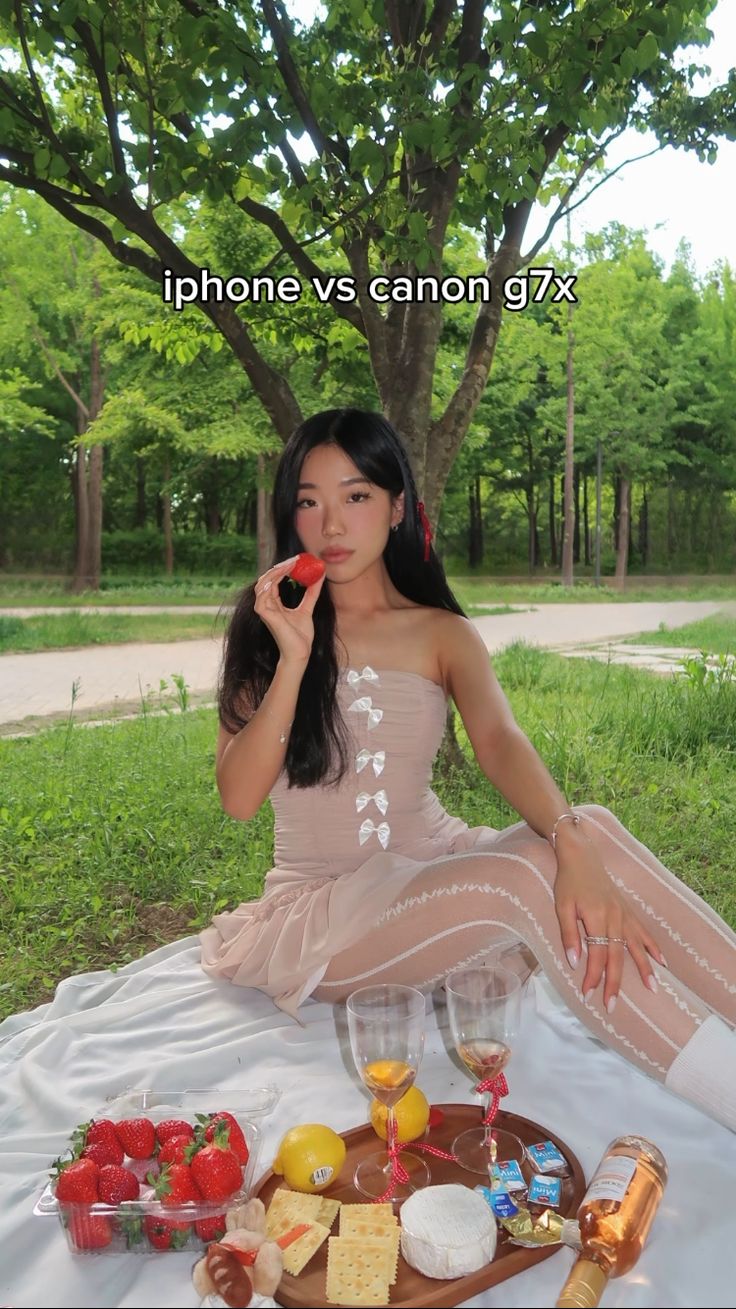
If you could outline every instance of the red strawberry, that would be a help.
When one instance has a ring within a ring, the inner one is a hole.
[[[135,1159],[147,1159],[153,1155],[156,1143],[155,1130],[152,1122],[146,1118],[124,1119],[114,1125],[118,1140],[126,1155]]]
[[[229,1137],[227,1143],[236,1156],[240,1164],[244,1166],[248,1163],[249,1152],[245,1137],[242,1130],[233,1115],[225,1110],[212,1116],[210,1123],[205,1132],[205,1138],[209,1143],[214,1139],[218,1123],[224,1123],[229,1129]]]
[[[185,1153],[190,1145],[192,1138],[184,1135],[169,1137],[161,1147],[156,1157],[159,1165],[170,1163],[184,1164],[188,1162]]]
[[[100,1216],[92,1216],[83,1212],[75,1211],[70,1216],[68,1228],[71,1239],[75,1247],[80,1250],[87,1250],[103,1248],[111,1243],[113,1231],[111,1224],[107,1218]]]
[[[99,1180],[99,1200],[107,1204],[118,1205],[124,1201],[138,1198],[140,1189],[138,1180],[133,1172],[125,1167],[114,1165],[105,1165],[100,1169]]]
[[[75,1157],[87,1157],[92,1159],[101,1167],[108,1163],[121,1164],[123,1160],[123,1151],[116,1135],[114,1125],[110,1120],[101,1119],[79,1124],[72,1134],[72,1151]]]
[[[188,1165],[174,1163],[164,1165],[157,1178],[151,1172],[147,1179],[154,1188],[157,1198],[161,1200],[162,1204],[169,1207],[185,1204],[191,1201],[200,1202],[202,1197],[192,1171]]]
[[[301,552],[287,575],[302,586],[307,587],[320,580],[325,572],[325,563],[310,552]]]
[[[65,1203],[94,1203],[99,1199],[98,1190],[99,1167],[92,1159],[78,1159],[63,1165],[59,1159],[55,1162],[60,1168],[55,1190],[56,1199]]]
[[[115,1137],[114,1142],[103,1140],[96,1141],[86,1145],[83,1149],[80,1157],[92,1159],[100,1168],[107,1165],[121,1165],[124,1157],[123,1149]]]
[[[111,1120],[103,1119],[93,1120],[86,1125],[86,1144],[92,1144],[101,1141],[117,1141],[115,1125]]]
[[[193,1138],[194,1134],[194,1130],[190,1123],[183,1120],[170,1119],[172,1120],[166,1120],[158,1124],[155,1130],[158,1142],[162,1145],[171,1138],[182,1136],[189,1140]]]
[[[194,1155],[191,1162],[191,1171],[196,1183],[205,1199],[220,1202],[230,1197],[242,1185],[242,1170],[237,1158],[232,1150],[217,1143],[220,1138],[218,1130],[214,1142],[205,1146]]]
[[[145,1232],[151,1245],[158,1250],[182,1249],[186,1246],[191,1230],[191,1224],[153,1215],[147,1215],[144,1220]]]
[[[429,1128],[440,1126],[444,1121],[444,1112],[437,1106],[431,1106],[428,1121]]]
[[[201,1219],[195,1221],[195,1231],[204,1244],[208,1244],[212,1242],[219,1242],[226,1232],[226,1217],[224,1213],[210,1217]]]

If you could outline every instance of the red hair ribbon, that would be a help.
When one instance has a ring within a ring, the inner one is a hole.
[[[424,531],[425,546],[424,553],[424,562],[429,561],[430,544],[432,537],[432,532],[429,520],[425,512],[424,502],[418,501],[418,510],[420,518]]]

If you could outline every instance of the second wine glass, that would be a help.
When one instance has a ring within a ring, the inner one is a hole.
[[[495,1161],[515,1160],[520,1163],[524,1158],[524,1148],[519,1137],[486,1121],[495,1095],[497,1105],[503,1084],[492,1085],[508,1063],[519,1025],[521,985],[519,977],[500,964],[457,969],[447,977],[445,984],[449,1022],[454,1045],[463,1062],[476,1079],[484,1097],[484,1122],[481,1127],[463,1132],[455,1138],[452,1148],[460,1164],[468,1170],[488,1176]]]
[[[399,1203],[418,1188],[427,1185],[431,1175],[423,1159],[397,1149],[394,1106],[414,1082],[422,1057],[424,1041],[425,996],[416,989],[396,984],[382,984],[359,989],[348,997],[346,1006],[352,1054],[363,1083],[375,1098],[387,1108],[387,1151],[371,1154],[359,1163],[354,1173],[354,1184],[359,1191],[374,1200],[382,1198]]]

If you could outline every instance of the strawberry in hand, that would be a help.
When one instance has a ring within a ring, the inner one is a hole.
[[[296,561],[287,574],[291,579],[306,588],[320,580],[325,571],[325,563],[314,555],[308,552],[301,552],[298,556]]]

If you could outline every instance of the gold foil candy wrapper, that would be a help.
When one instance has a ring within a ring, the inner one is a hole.
[[[561,1243],[567,1244],[575,1248],[580,1249],[579,1227],[576,1221],[566,1219],[549,1208],[534,1218],[527,1208],[519,1206],[519,1212],[507,1218],[499,1218],[499,1222],[509,1234],[510,1243],[532,1248]]]

